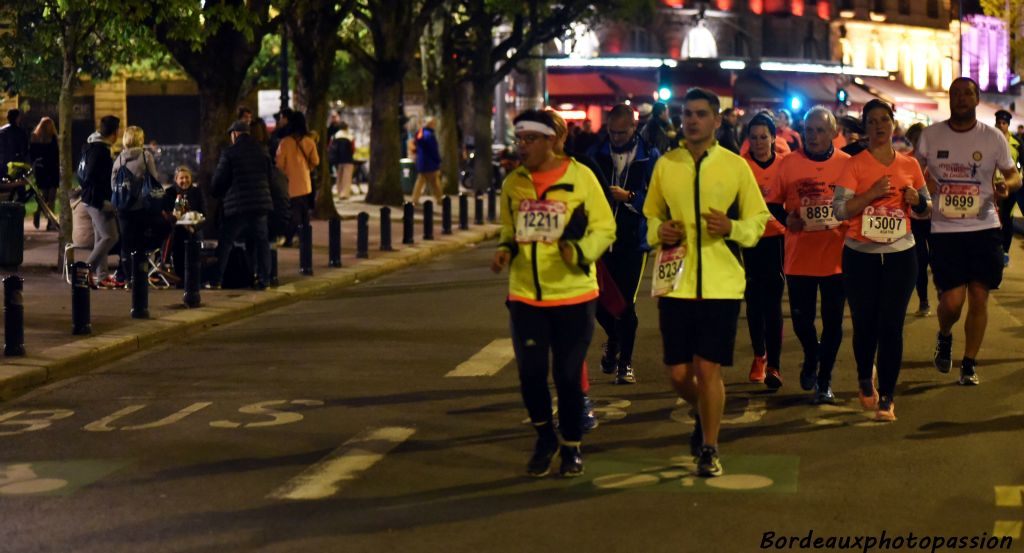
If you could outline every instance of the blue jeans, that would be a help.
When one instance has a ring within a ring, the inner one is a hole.
[[[255,253],[256,271],[260,283],[269,284],[270,280],[270,252],[267,214],[245,213],[225,217],[221,228],[217,251],[218,264],[217,283],[221,281],[229,260],[229,256],[234,245],[240,238],[249,243],[254,244]]]

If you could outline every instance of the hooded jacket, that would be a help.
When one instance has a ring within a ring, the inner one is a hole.
[[[554,306],[580,303],[597,297],[598,285],[593,265],[615,239],[615,223],[601,186],[591,170],[571,158],[565,174],[539,198],[530,172],[524,167],[517,168],[504,179],[501,195],[501,217],[502,227],[499,247],[510,251],[513,255],[509,271],[509,299],[539,306]],[[518,205],[524,200],[538,199],[565,202],[567,213],[580,213],[581,217],[574,217],[580,225],[570,224],[566,231],[572,229],[573,237],[562,235],[575,249],[574,264],[568,264],[563,260],[557,243],[541,243],[518,244],[515,240]]]
[[[82,150],[81,159],[85,163],[84,174],[85,178],[80,183],[82,190],[81,200],[88,206],[101,209],[105,202],[109,202],[111,198],[111,192],[113,159],[110,144],[103,139],[99,132],[94,132],[88,138]]]
[[[136,182],[141,182],[143,176],[148,172],[156,181],[158,175],[153,154],[140,147],[123,149],[118,156],[114,159],[111,171],[110,180],[110,187],[112,188],[116,181],[117,174],[123,165],[134,175]],[[129,211],[139,208],[144,200],[140,197],[133,204]]]
[[[637,134],[635,155],[619,178],[620,182],[613,182],[615,174],[611,143],[606,140],[588,154],[594,161],[600,171],[598,175],[614,214],[616,225],[616,233],[615,248],[626,248],[638,251],[647,251],[651,248],[647,243],[647,221],[642,212],[654,166],[661,155],[657,149],[650,146]],[[614,200],[609,189],[613,185],[617,185],[634,194],[632,201],[620,202]]]

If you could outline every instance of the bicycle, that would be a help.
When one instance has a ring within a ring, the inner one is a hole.
[[[59,219],[50,206],[46,203],[44,195],[37,185],[33,177],[34,169],[30,164],[22,162],[8,162],[7,167],[8,176],[0,180],[0,194],[7,193],[6,201],[24,204],[31,199],[35,199],[37,206],[46,216],[58,231],[60,227]]]

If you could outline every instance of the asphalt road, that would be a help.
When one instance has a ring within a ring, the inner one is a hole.
[[[358,552],[566,551],[735,552],[763,550],[765,535],[862,539],[933,536],[989,538],[995,532],[1019,532],[1024,516],[1024,371],[1021,349],[1024,312],[1024,252],[1014,249],[1015,261],[991,308],[989,330],[980,360],[981,387],[964,389],[930,367],[936,320],[907,318],[905,365],[896,400],[897,423],[873,424],[857,407],[849,319],[834,384],[839,406],[813,407],[795,379],[800,353],[787,319],[782,390],[773,394],[745,380],[751,353],[742,319],[736,368],[728,371],[728,412],[721,445],[726,476],[711,480],[693,478],[686,444],[691,425],[662,374],[655,304],[642,292],[636,387],[611,386],[598,369],[600,330],[590,352],[592,391],[603,423],[585,439],[586,476],[575,480],[526,478],[522,473],[533,442],[510,359],[504,278],[489,273],[490,243],[478,248],[327,296],[283,308],[109,364],[84,376],[52,384],[0,407],[0,551],[108,552],[321,551]],[[446,376],[458,367],[460,372],[490,371],[482,376]],[[962,331],[958,330],[954,355],[962,354]]]

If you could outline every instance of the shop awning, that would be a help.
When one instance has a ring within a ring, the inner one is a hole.
[[[823,105],[832,109],[836,104],[836,95],[840,86],[835,76],[802,73],[766,72],[761,74],[765,80],[784,95],[784,100],[790,96],[797,95],[801,96],[805,106]],[[845,86],[851,107],[860,107],[876,97],[865,90],[854,86]]]
[[[547,76],[547,89],[549,97],[615,97],[617,93],[595,72],[553,73],[549,72]]]
[[[938,109],[938,103],[924,93],[909,87],[897,80],[891,80],[879,77],[859,77],[857,84],[862,88],[893,104],[897,110],[904,109],[921,113],[928,114]]]

